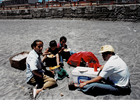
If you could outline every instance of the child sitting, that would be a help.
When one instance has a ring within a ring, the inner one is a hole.
[[[57,48],[57,44],[55,40],[50,41],[49,45],[50,47],[45,50],[45,52],[43,54],[44,57],[43,57],[42,62],[44,62],[45,60],[47,66],[50,67],[50,66],[58,66],[59,65],[59,54],[58,54],[58,48]],[[50,58],[56,58],[55,61],[52,61],[52,60],[55,60]],[[50,61],[51,60],[51,62]],[[51,64],[50,63],[51,63]]]
[[[70,51],[66,53],[66,52],[63,50],[68,49],[66,44],[67,40],[68,39],[64,36],[62,36],[61,38],[60,36],[60,41],[57,45],[57,47],[59,51],[58,54],[59,52],[60,62],[64,63],[63,62],[63,59],[67,59],[65,60],[67,61],[71,55],[75,53],[76,52]]]

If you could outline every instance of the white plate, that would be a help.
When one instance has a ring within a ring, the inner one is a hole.
[[[67,52],[71,50],[69,47],[68,49],[64,49],[65,52]]]
[[[56,56],[52,54],[51,55],[47,55],[47,57],[52,58],[54,58]]]

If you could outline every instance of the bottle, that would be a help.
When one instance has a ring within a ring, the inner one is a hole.
[[[88,67],[88,63],[87,61],[85,67]]]
[[[97,67],[98,66],[94,65],[94,71],[97,72]]]

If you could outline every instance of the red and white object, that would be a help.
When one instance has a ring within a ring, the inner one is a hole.
[[[73,81],[74,83],[78,83],[79,84],[88,80],[90,80],[96,77],[97,77],[97,75],[100,69],[98,67],[97,71],[94,71],[94,68],[86,67],[79,67],[79,66],[75,68],[72,70]]]

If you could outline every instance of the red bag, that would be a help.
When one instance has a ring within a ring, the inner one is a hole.
[[[82,60],[84,60],[84,62],[88,62],[88,67],[96,67],[96,68],[101,66],[99,63],[99,62],[95,55],[91,52],[86,51],[82,51],[77,53],[76,53],[70,56],[70,57],[67,62],[69,65],[76,66],[80,66]]]

